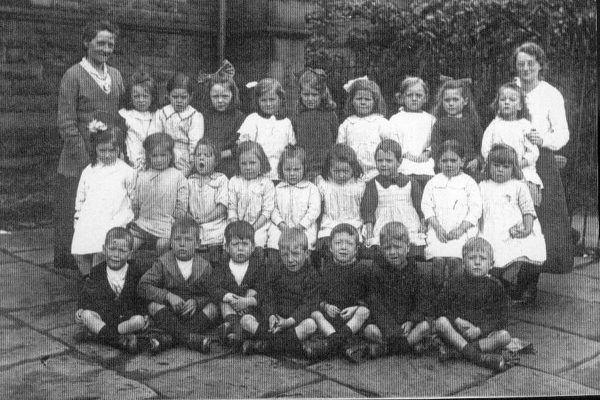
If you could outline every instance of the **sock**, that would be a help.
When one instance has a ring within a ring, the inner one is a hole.
[[[158,311],[153,317],[152,317],[158,326],[162,329],[168,333],[173,336],[174,341],[179,344],[184,344],[187,342],[189,331],[180,321],[178,317],[171,311],[166,307]]]
[[[297,352],[301,350],[302,348],[301,342],[293,328],[290,328],[280,333],[273,335],[272,344],[272,351],[275,352],[282,353],[286,351]]]
[[[390,337],[389,345],[390,353],[395,354],[405,354],[410,352],[412,348],[408,342],[407,337],[401,335]]]
[[[230,314],[224,317],[225,322],[229,323],[231,327],[235,326],[240,321],[240,317],[236,314]]]
[[[201,312],[196,312],[193,318],[194,331],[200,333],[201,333],[207,330],[211,327],[212,323],[210,319],[205,313],[200,311]]]
[[[339,331],[339,333],[344,339],[348,339],[350,337],[354,334],[350,327],[348,325],[344,325]]]
[[[332,350],[332,352],[336,352],[339,351],[344,344],[346,342],[347,338],[342,336],[339,332],[338,333],[337,331],[326,337],[326,339],[328,342]]]
[[[269,340],[273,339],[273,335],[268,332],[269,328],[269,325],[265,323],[259,323],[259,324],[254,334],[254,339],[259,340]]]
[[[117,346],[120,338],[120,334],[118,333],[118,329],[117,325],[111,325],[107,324],[98,332],[98,339],[103,343],[107,344],[111,346]]]
[[[469,343],[463,347],[461,351],[468,360],[475,361],[480,360],[482,352],[478,342],[473,342],[475,343]]]

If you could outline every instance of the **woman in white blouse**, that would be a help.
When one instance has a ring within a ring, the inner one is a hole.
[[[517,285],[522,292],[522,302],[531,304],[536,298],[538,281],[541,272],[556,273],[569,273],[573,267],[573,244],[571,238],[571,230],[564,190],[554,152],[559,150],[570,140],[563,97],[559,91],[541,78],[547,67],[547,58],[543,49],[535,43],[527,42],[518,47],[513,54],[512,64],[518,76],[516,80],[526,93],[526,102],[531,115],[533,128],[528,137],[531,142],[539,147],[540,155],[536,167],[544,186],[541,203],[537,213],[546,241],[547,261],[539,270],[524,270],[520,272]]]

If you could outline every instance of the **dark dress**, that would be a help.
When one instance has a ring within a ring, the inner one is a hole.
[[[245,118],[245,114],[239,110],[235,109],[230,109],[224,112],[220,112],[211,107],[203,109],[204,125],[204,137],[208,139],[216,145],[220,151],[230,150],[233,156],[221,160],[221,161],[214,171],[224,173],[230,179],[235,174],[236,142],[239,137],[238,131]]]

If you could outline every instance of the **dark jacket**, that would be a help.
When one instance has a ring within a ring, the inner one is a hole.
[[[464,275],[453,278],[438,296],[436,303],[436,317],[446,316],[452,323],[457,317],[470,322],[481,329],[483,336],[487,336],[492,331],[506,328],[507,322],[508,298],[502,285],[499,281],[491,277],[473,277],[464,273]]]
[[[323,301],[336,306],[341,310],[351,306],[362,305],[366,306],[368,297],[371,262],[363,260],[355,262],[349,265],[341,266],[331,260],[326,262],[321,272],[321,293],[319,303]]]
[[[290,271],[281,263],[276,267],[270,275],[265,285],[264,294],[264,301],[261,307],[262,314],[267,318],[272,315],[278,314],[284,318],[291,317],[298,323],[310,317],[311,312],[318,309],[319,297],[319,274],[308,261],[299,271],[295,272]]]
[[[211,279],[211,296],[215,302],[222,302],[224,296],[228,293],[232,293],[239,296],[244,296],[249,289],[254,289],[257,293],[256,299],[259,306],[264,297],[262,292],[267,278],[267,271],[263,261],[262,263],[257,251],[255,251],[250,258],[249,265],[245,275],[240,285],[238,285],[229,267],[229,259],[227,256],[223,262],[215,265]]]
[[[142,275],[142,271],[136,266],[134,261],[128,261],[128,268],[125,280],[124,286],[119,296],[112,290],[107,278],[107,266],[105,261],[92,268],[89,277],[91,279],[86,280],[80,293],[78,303],[78,308],[97,312],[105,323],[110,323],[117,324],[130,318],[135,315],[142,315],[146,314],[146,302],[137,295],[137,289],[138,283]]]
[[[431,307],[432,296],[428,286],[419,272],[413,258],[409,259],[405,267],[399,270],[388,263],[380,253],[375,258],[370,280],[369,307],[373,319],[385,338],[392,336],[401,332],[400,326],[405,322],[410,321],[416,324],[424,320]]]

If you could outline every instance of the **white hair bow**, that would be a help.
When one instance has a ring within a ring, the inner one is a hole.
[[[250,82],[249,81],[246,85],[247,88],[250,89],[256,87],[258,84],[258,82],[254,81]]]
[[[368,76],[364,76],[348,81],[345,85],[344,83],[343,88],[347,93],[348,91],[349,93],[350,89],[355,82],[359,80],[369,80]]]
[[[520,87],[522,87],[521,79],[518,77],[516,77],[513,79],[513,83]]]

